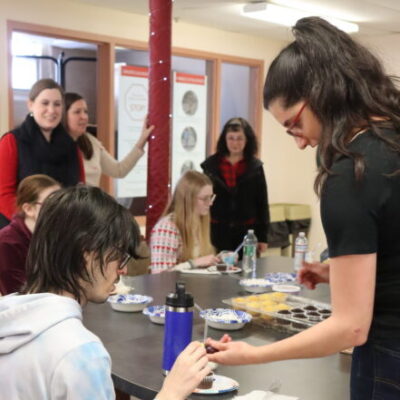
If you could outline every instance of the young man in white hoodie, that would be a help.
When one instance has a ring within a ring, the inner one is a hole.
[[[86,399],[106,400],[116,398],[111,377],[111,360],[100,339],[82,325],[82,307],[89,301],[97,303],[104,302],[113,290],[120,274],[126,272],[126,263],[130,256],[135,256],[135,245],[138,239],[138,232],[132,222],[130,214],[111,197],[97,188],[84,185],[61,190],[53,194],[43,205],[32,239],[27,262],[27,283],[21,293],[0,298],[0,398],[9,400]],[[204,346],[200,343],[192,342],[180,355],[157,397],[158,400],[170,399],[184,400],[209,372]]]

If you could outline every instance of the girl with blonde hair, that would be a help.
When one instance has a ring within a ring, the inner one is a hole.
[[[212,183],[206,175],[196,171],[187,171],[181,178],[176,187],[171,200],[162,217],[152,230],[150,243],[151,257],[151,273],[158,273],[169,270],[182,270],[210,266],[220,261],[214,253],[214,249],[210,241],[210,223],[209,210],[215,198],[212,187]]]

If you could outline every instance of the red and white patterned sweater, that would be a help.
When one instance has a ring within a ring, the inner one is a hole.
[[[159,220],[152,230],[150,240],[151,262],[150,269],[151,267],[151,273],[159,273],[165,271],[190,269],[191,267],[188,261],[177,264],[182,252],[182,239],[178,229],[174,222],[172,220],[172,215],[169,214]]]

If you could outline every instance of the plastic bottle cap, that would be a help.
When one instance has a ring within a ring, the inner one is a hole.
[[[167,296],[166,301],[166,305],[169,306],[177,308],[180,307],[184,308],[188,308],[193,307],[194,303],[194,301],[193,297],[190,293],[186,293],[185,285],[184,282],[176,282],[176,291],[175,293],[171,293]]]

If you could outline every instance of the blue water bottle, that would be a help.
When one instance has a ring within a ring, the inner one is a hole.
[[[176,359],[184,348],[191,342],[192,338],[193,316],[193,306],[194,304],[193,297],[190,293],[186,293],[184,282],[176,282],[176,292],[168,295],[166,299],[166,306],[165,327],[164,336],[163,359],[163,372],[166,376],[171,369]]]

